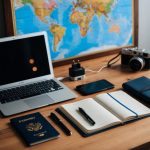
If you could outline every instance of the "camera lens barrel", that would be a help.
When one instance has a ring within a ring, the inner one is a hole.
[[[130,59],[129,64],[130,68],[134,71],[139,71],[143,69],[145,65],[145,60],[143,58],[139,57],[134,57]]]

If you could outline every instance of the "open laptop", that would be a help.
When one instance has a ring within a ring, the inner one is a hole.
[[[35,33],[5,38],[0,39],[0,110],[4,116],[8,116],[33,109],[52,104],[56,103],[75,98],[78,96],[63,84],[57,80],[54,76],[48,41],[47,32],[39,32]]]

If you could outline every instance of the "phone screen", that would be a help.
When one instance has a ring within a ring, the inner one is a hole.
[[[76,89],[76,90],[82,94],[82,95],[86,95],[94,93],[101,91],[103,91],[109,89],[114,88],[114,85],[108,81],[104,79],[103,79],[101,80],[100,80],[93,82],[77,86]]]

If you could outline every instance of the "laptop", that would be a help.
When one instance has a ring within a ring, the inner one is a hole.
[[[47,32],[39,32],[37,33],[25,34],[25,35],[10,37],[0,39],[0,109],[1,113],[5,116],[9,116],[15,114],[45,106],[75,98],[77,97],[77,95],[54,77],[54,74],[52,65],[52,61],[50,55],[50,51],[48,41]]]

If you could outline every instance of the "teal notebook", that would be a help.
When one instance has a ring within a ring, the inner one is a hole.
[[[139,102],[126,93],[120,90],[121,91],[115,91],[115,92],[99,94],[94,98],[89,98],[79,101],[72,103],[61,105],[57,111],[58,111],[66,117],[71,123],[81,134],[82,135],[86,137],[100,132],[126,123],[135,120],[145,117],[150,115],[150,109]],[[79,107],[84,109],[87,114],[95,121],[95,125],[91,125],[79,112]]]
[[[127,81],[129,82],[123,83],[123,85],[122,86],[124,90],[133,95],[139,99],[144,101],[150,104],[150,79],[146,77],[142,76],[144,77],[137,78],[132,80]]]

